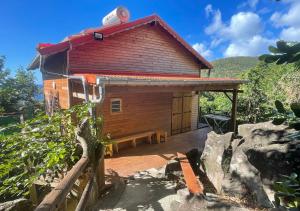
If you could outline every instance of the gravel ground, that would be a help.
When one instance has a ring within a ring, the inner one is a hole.
[[[98,204],[92,210],[112,210],[116,211],[123,210],[136,211],[134,210],[161,211],[172,211],[214,210],[236,210],[240,211],[247,210],[255,210],[242,207],[244,202],[233,197],[218,196],[212,193],[208,193],[203,197],[191,196],[186,188],[178,190],[177,180],[170,180],[165,175],[165,168],[159,169],[150,169],[146,171],[140,172],[128,178],[123,178],[114,173],[108,178],[111,183],[115,185],[100,199]],[[205,179],[203,179],[204,185],[208,190],[211,190],[210,183],[205,184]]]

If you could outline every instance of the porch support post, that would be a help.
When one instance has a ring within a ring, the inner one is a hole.
[[[232,98],[232,103],[231,118],[231,131],[233,131],[236,136],[237,133],[237,125],[236,121],[237,105],[237,96],[238,90],[236,89],[234,89],[232,93],[233,93]]]

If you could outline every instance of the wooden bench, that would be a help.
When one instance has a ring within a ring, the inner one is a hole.
[[[156,131],[156,137],[157,143],[160,143],[161,142],[161,138],[163,138],[166,143],[167,139],[167,132],[163,130],[159,129]]]
[[[150,144],[152,143],[152,135],[157,133],[153,131],[148,131],[146,132],[140,133],[124,137],[116,139],[113,140],[113,143],[114,149],[117,153],[119,151],[118,146],[119,143],[130,142],[131,142],[132,146],[135,147],[136,147],[136,139],[144,138],[147,137]]]

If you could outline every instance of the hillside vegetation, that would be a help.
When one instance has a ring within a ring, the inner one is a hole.
[[[210,62],[213,64],[214,68],[211,73],[212,78],[213,77],[232,77],[239,78],[241,74],[241,72],[243,72],[251,68],[255,67],[258,63],[259,62],[257,57],[228,57],[230,58],[226,58],[218,59],[217,60]]]
[[[259,62],[257,65],[247,70],[241,71],[239,77],[249,82],[239,88],[244,91],[238,95],[238,118],[240,122],[251,123],[266,121],[274,114],[274,102],[277,100],[281,101],[287,106],[292,103],[300,102],[300,88],[299,84],[300,72],[293,64],[285,64],[281,65],[271,64],[267,64],[263,62]],[[223,93],[219,93],[203,92],[200,101],[201,111],[204,113],[216,113],[221,111],[229,114],[231,110],[231,103]]]

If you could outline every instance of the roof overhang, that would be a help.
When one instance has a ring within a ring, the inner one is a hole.
[[[141,76],[107,75],[102,75],[80,74],[75,74],[78,76],[82,76],[86,79],[87,83],[96,85],[97,81],[103,84],[108,85],[132,86],[193,86],[216,85],[239,85],[247,82],[248,81],[238,79],[226,78],[210,78],[188,77],[163,77],[145,76]]]
[[[27,70],[34,70],[39,68],[40,66],[41,55],[39,54],[37,54],[29,65],[28,64]]]

